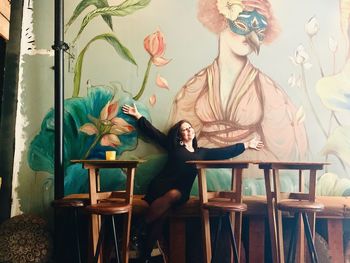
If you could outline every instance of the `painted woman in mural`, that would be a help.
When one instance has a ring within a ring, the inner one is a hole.
[[[296,121],[296,108],[283,90],[266,75],[250,63],[248,56],[254,52],[259,53],[260,45],[272,42],[278,33],[278,27],[273,15],[268,1],[211,0],[199,0],[198,11],[198,18],[203,25],[218,36],[219,50],[218,55],[212,64],[203,69],[188,81],[178,93],[174,101],[170,119],[172,124],[185,117],[192,123],[198,137],[199,144],[205,147],[216,147],[246,141],[257,135],[264,143],[265,147],[260,151],[247,151],[240,156],[240,160],[286,160],[290,161],[305,159],[307,152],[307,139],[304,125]]]

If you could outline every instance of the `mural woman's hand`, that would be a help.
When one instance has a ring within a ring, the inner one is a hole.
[[[131,105],[124,104],[122,107],[122,109],[123,113],[128,115],[132,116],[137,119],[140,119],[142,116],[139,112],[136,105],[134,103],[133,106],[129,106]]]
[[[255,137],[249,141],[245,143],[245,148],[251,149],[260,150],[264,146],[262,141],[261,141],[256,137]]]

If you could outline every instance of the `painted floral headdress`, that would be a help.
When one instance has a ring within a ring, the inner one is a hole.
[[[228,20],[234,21],[243,10],[243,4],[241,0],[217,0],[217,7],[219,11],[219,13],[225,16],[225,18],[230,19]]]

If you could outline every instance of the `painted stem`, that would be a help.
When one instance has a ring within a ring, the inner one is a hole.
[[[133,97],[134,100],[139,100],[143,93],[145,89],[148,79],[149,73],[151,68],[152,62],[152,58],[150,58],[147,65],[147,69],[146,69],[144,77],[141,88],[140,89],[136,96]]]
[[[301,69],[302,75],[303,85],[304,91],[306,94],[310,106],[316,120],[321,129],[321,130],[326,138],[328,138],[327,133],[327,132],[324,127],[323,127],[321,122],[318,116],[314,107],[313,106],[311,98],[306,87],[306,82],[305,73],[303,65],[301,65]]]
[[[317,52],[312,38],[310,38],[311,48],[314,51],[317,61],[320,71],[321,76],[324,77],[324,72],[322,68],[320,60]]]
[[[97,135],[95,139],[85,154],[83,158],[83,159],[87,159],[87,158],[90,154],[91,151],[96,145],[100,140],[102,136],[102,134],[98,134],[100,135]]]

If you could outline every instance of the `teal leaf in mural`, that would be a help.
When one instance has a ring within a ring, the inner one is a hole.
[[[120,42],[117,37],[112,34],[108,33],[104,34],[102,34],[97,36],[90,40],[80,53],[78,57],[75,65],[74,74],[74,82],[73,93],[72,97],[79,97],[81,79],[82,69],[82,67],[84,56],[91,43],[92,43],[97,40],[103,40],[108,42],[115,50],[120,56],[131,63],[135,65],[137,65],[137,64],[133,56],[129,50],[124,46]]]
[[[339,126],[341,127],[337,127],[334,131],[329,137],[325,146],[322,151],[323,155],[331,154],[335,155],[337,157],[344,163],[345,163],[350,166],[350,126]]]
[[[82,0],[76,7],[71,17],[67,23],[66,26],[65,32],[67,31],[71,24],[75,23],[74,22],[81,13],[88,7],[92,5],[96,7],[97,8],[101,8],[108,7],[109,5],[107,1],[108,0]],[[112,18],[111,15],[102,15],[103,20],[104,20],[109,27],[113,30]]]
[[[113,6],[101,8],[96,9],[88,13],[84,18],[81,25],[78,33],[76,37],[73,41],[74,42],[75,42],[88,24],[89,22],[97,16],[101,15],[120,16],[125,16],[131,14],[136,11],[145,7],[149,4],[151,0],[126,0],[121,4],[117,6]]]
[[[113,99],[115,91],[107,87],[89,87],[87,97],[83,97],[66,99],[64,103],[64,166],[67,167],[71,166],[70,160],[75,159],[81,159],[94,140],[93,136],[89,136],[78,130],[81,126],[90,121],[88,116],[98,117],[102,109],[107,103]],[[54,167],[54,113],[53,108],[45,117],[42,123],[40,132],[32,141],[29,147],[28,156],[28,162],[31,168],[36,171],[45,171],[53,175]],[[121,145],[115,148],[110,146],[103,146],[99,144],[94,148],[89,157],[95,159],[105,159],[105,150],[115,150],[119,156],[123,151],[135,149],[137,142],[137,131],[132,132],[120,136]],[[136,120],[128,117],[119,110],[116,116],[127,120],[132,126],[136,127]],[[140,111],[147,117],[149,117],[146,107],[136,102]],[[125,103],[135,103],[130,99],[120,97],[118,102],[120,106]]]

